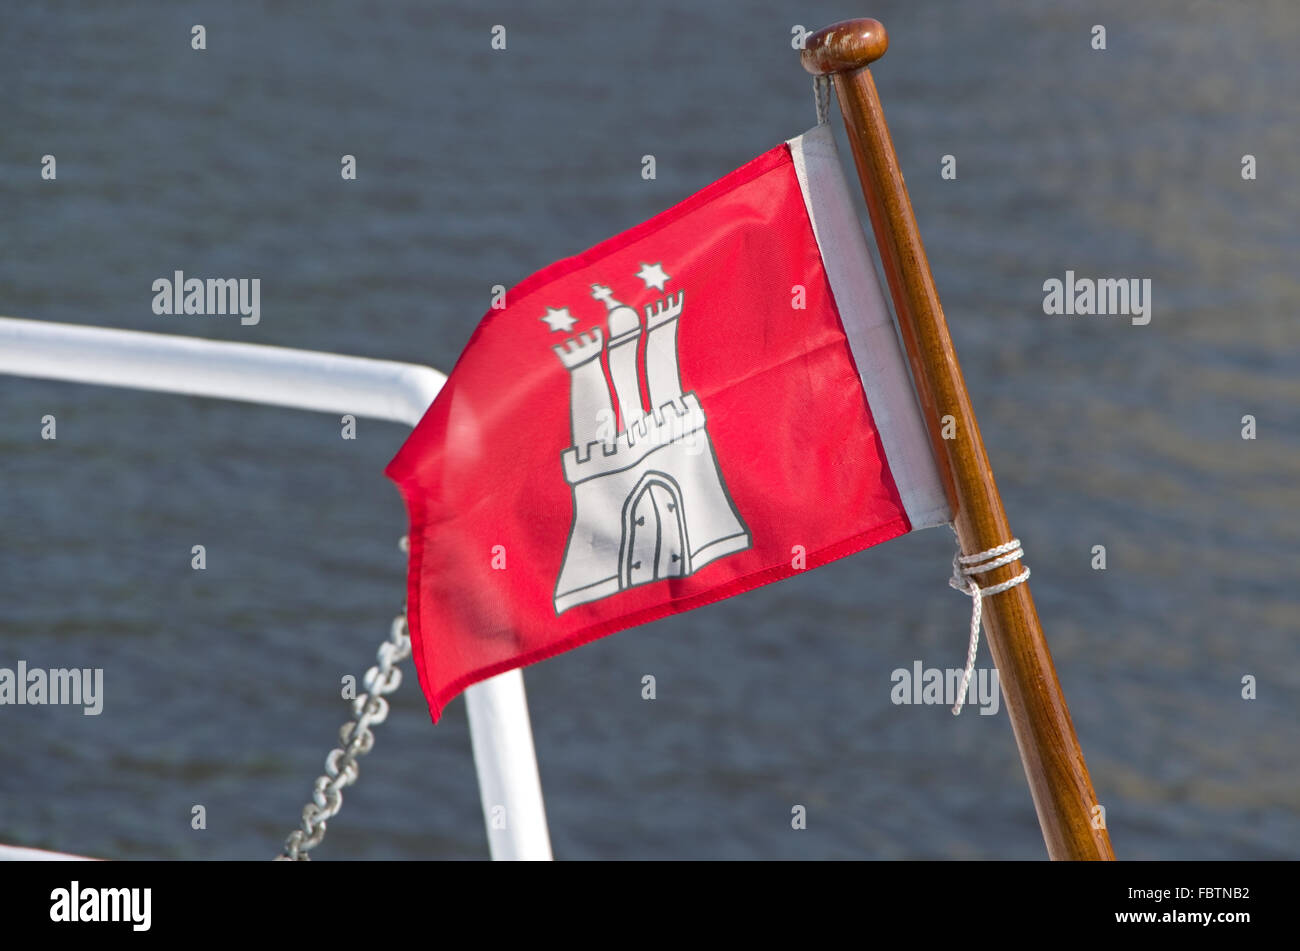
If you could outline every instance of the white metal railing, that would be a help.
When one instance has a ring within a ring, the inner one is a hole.
[[[95,861],[87,857],[43,850],[14,846],[0,845],[0,861]]]
[[[427,366],[270,346],[0,317],[0,373],[20,376],[205,396],[387,420],[416,425],[447,377]],[[482,803],[492,859],[550,860],[551,850],[522,673],[515,669],[468,688],[466,703]],[[505,828],[493,828],[491,811],[504,806]]]

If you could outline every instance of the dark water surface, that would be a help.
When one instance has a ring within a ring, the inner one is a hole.
[[[1300,143],[1300,13],[1292,2],[1202,3],[875,3],[860,10],[887,23],[892,49],[874,71],[1006,505],[1032,565],[1034,591],[1118,855],[1127,858],[1295,858],[1300,851],[1300,594],[1295,583],[1300,543],[1300,191],[1295,184]],[[452,365],[487,304],[490,291],[644,219],[813,123],[811,87],[789,46],[792,25],[821,26],[854,10],[832,3],[497,4],[11,4],[0,17],[0,314]],[[350,442],[330,415],[0,376],[0,666],[105,668],[104,714],[65,707],[0,707],[0,841],[116,858],[271,857],[295,822],[346,713],[339,678],[364,671],[403,597],[403,505],[381,471],[405,437],[401,426],[363,421]],[[526,671],[555,853],[560,858],[1042,857],[1043,847],[1007,718],[890,703],[892,669],[962,663],[969,604],[945,585],[953,537],[941,529],[904,538],[783,583],[600,641]],[[462,701],[433,728],[409,665],[407,680],[322,848],[320,858],[478,858],[487,854]],[[262,323],[153,315],[151,282],[173,272],[262,278]],[[1071,269],[1081,276],[1150,278],[1153,321],[1044,316],[1042,283]],[[358,156],[358,181],[340,181],[342,154]],[[206,25],[208,50],[190,50],[191,24]],[[45,153],[57,156],[58,182],[39,180]],[[58,441],[39,439],[44,414],[57,416]],[[506,52],[488,49],[496,23],[508,27]],[[1089,48],[1093,23],[1107,27],[1107,51]],[[791,805],[807,806],[807,830],[790,829]],[[641,180],[641,155],[657,156],[657,180]],[[206,545],[207,571],[191,571],[189,550]],[[942,155],[956,156],[958,179],[940,180]],[[207,830],[190,830],[193,804],[207,807]],[[1258,181],[1240,178],[1245,153],[1257,156]],[[640,699],[645,673],[657,677],[658,701]],[[1107,546],[1107,571],[1091,570],[1092,546]],[[1257,417],[1258,439],[1241,439],[1242,415]],[[1244,675],[1257,677],[1258,699],[1241,699]]]

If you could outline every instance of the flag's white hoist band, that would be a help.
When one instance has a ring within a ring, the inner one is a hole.
[[[1017,538],[1006,543],[973,555],[962,555],[959,548],[953,559],[953,574],[949,581],[951,588],[972,597],[972,611],[968,652],[964,673],[952,711],[954,716],[959,715],[963,706],[971,677],[978,647],[983,597],[998,594],[1024,582],[1030,577],[1030,571],[1027,566],[1015,577],[995,585],[982,587],[974,580],[974,576],[1011,563],[1024,557],[1023,547]]]
[[[787,142],[809,219],[867,402],[912,531],[948,524],[953,517],[895,328],[860,221],[854,212],[830,126],[824,123]]]

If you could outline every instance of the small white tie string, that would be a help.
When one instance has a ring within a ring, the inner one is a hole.
[[[1006,543],[972,555],[962,555],[959,548],[953,559],[953,574],[949,581],[950,587],[972,598],[972,609],[969,646],[964,673],[952,712],[954,716],[959,714],[964,704],[973,671],[979,640],[983,598],[1005,591],[1026,581],[1031,573],[1027,566],[1015,577],[995,585],[981,587],[972,576],[1004,566],[1024,557],[1024,553],[1018,538]]]

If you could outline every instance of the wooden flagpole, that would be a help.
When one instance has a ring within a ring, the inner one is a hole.
[[[883,26],[874,19],[857,19],[835,24],[809,36],[800,60],[809,73],[832,76],[924,415],[942,472],[963,554],[982,553],[1013,539],[953,347],[869,65],[884,54],[889,43]],[[1095,819],[1096,798],[1027,582],[983,599],[984,625],[1049,856],[1053,859],[1110,860],[1114,857],[1104,823]],[[984,588],[1014,578],[1023,568],[1017,560],[979,575],[977,582]],[[941,438],[942,417],[955,418],[955,438]]]

